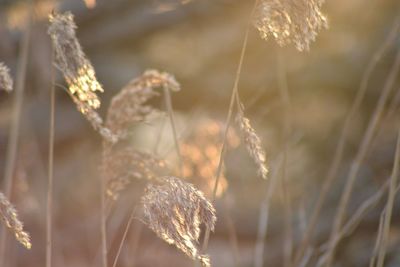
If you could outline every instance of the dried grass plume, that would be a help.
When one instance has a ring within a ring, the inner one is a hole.
[[[262,148],[261,141],[259,137],[250,123],[250,120],[244,116],[243,110],[239,110],[236,119],[242,134],[246,148],[251,157],[257,165],[259,174],[262,178],[266,179],[268,174],[268,169],[266,163],[266,156],[264,151]]]
[[[193,259],[199,260],[204,267],[210,266],[210,261],[208,255],[199,253],[198,242],[200,234],[200,226],[203,222],[209,229],[213,230],[216,220],[215,210],[211,203],[204,197],[203,193],[190,184],[182,181],[181,179],[174,177],[166,177],[159,180],[162,184],[158,185],[149,184],[146,189],[146,193],[142,198],[145,220],[148,225],[158,236],[169,244],[173,244],[184,253]]]
[[[94,69],[84,53],[78,40],[75,32],[77,27],[73,19],[73,15],[69,12],[62,13],[64,14],[54,13],[50,14],[49,19],[50,23],[48,31],[51,38],[55,55],[54,64],[62,73],[68,85],[68,92],[78,109],[92,125],[94,129],[98,131],[105,139],[112,143],[116,142],[116,138],[110,130],[103,126],[103,120],[95,110],[100,107],[101,102],[96,93],[103,92],[103,88],[97,80]]]
[[[23,230],[23,224],[18,218],[17,212],[13,206],[8,200],[3,193],[0,192],[0,219],[4,222],[5,226],[11,230],[14,234],[16,238],[22,245],[28,249],[32,248],[31,247],[30,237],[28,233]]]
[[[326,16],[321,11],[321,7],[325,0],[262,0],[258,5],[254,17],[254,25],[259,31],[262,38],[267,40],[271,36],[275,39],[280,46],[284,46],[293,43],[299,51],[309,50],[310,43],[314,41],[319,31],[323,28],[327,28],[328,24]]]
[[[70,93],[78,98],[82,102],[86,103],[90,108],[97,109],[100,105],[100,101],[95,92],[103,92],[103,89],[95,77],[95,72],[90,62],[85,55],[77,38],[75,31],[77,27],[73,19],[73,15],[69,12],[65,12],[64,14],[54,13],[49,16],[50,25],[47,32],[50,34],[56,54],[55,63],[63,74],[68,84]],[[80,112],[84,113],[85,109]]]
[[[9,69],[4,63],[0,62],[0,90],[3,90],[7,92],[11,92],[13,88],[13,81],[10,75],[10,73]]]
[[[119,136],[125,136],[127,133],[131,124],[137,123],[145,120],[148,115],[155,109],[149,105],[146,105],[146,102],[153,97],[159,95],[159,93],[153,89],[161,87],[166,87],[173,91],[180,91],[180,85],[171,74],[164,72],[160,72],[156,70],[147,70],[140,76],[129,82],[112,100],[107,113],[106,125],[108,128]]]
[[[149,153],[141,152],[134,149],[130,146],[123,146],[120,148],[113,148],[113,150],[104,162],[104,175],[107,180],[106,194],[108,198],[115,200],[119,197],[120,192],[126,188],[134,179],[141,179],[154,180],[161,175],[164,175],[168,173],[167,167],[164,161]]]

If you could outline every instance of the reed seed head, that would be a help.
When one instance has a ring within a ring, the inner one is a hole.
[[[263,39],[267,39],[271,36],[275,39],[280,46],[284,46],[293,43],[299,51],[309,50],[310,43],[314,41],[319,31],[323,28],[327,28],[328,24],[326,16],[321,11],[321,7],[325,0],[261,0],[256,9],[254,19],[254,24]]]
[[[62,13],[55,13],[50,14],[49,19],[50,23],[48,32],[51,37],[55,54],[54,64],[62,73],[68,85],[68,93],[76,105],[77,109],[81,112],[92,125],[94,129],[100,133],[102,137],[110,143],[117,143],[117,136],[112,133],[112,131],[105,127],[102,119],[96,110],[101,104],[100,99],[95,92],[104,92],[102,87],[96,78],[94,69],[84,53],[78,40],[75,31],[77,27],[73,19],[73,15],[69,12]]]
[[[252,126],[251,127],[250,120],[244,116],[243,110],[239,110],[236,119],[237,122],[241,131],[246,148],[251,157],[254,161],[258,168],[258,172],[261,177],[265,179],[267,178],[268,170],[266,163],[266,156],[264,151],[262,148],[261,141],[259,137]]]
[[[209,229],[214,230],[216,219],[215,210],[212,204],[204,197],[203,193],[190,184],[185,182],[178,178],[174,177],[165,177],[160,179],[161,185],[150,184],[147,186],[145,195],[142,198],[145,220],[148,225],[158,236],[169,244],[173,244],[180,250],[193,259],[199,260],[204,267],[210,266],[210,261],[208,255],[200,254],[199,249],[197,245],[200,234],[200,226],[203,222]]]
[[[13,206],[8,200],[4,194],[0,192],[0,217],[3,222],[4,222],[5,226],[13,232],[16,238],[25,248],[30,249],[31,247],[30,237],[28,233],[23,230],[23,224],[18,218],[17,212]]]
[[[103,88],[99,83],[96,78],[94,69],[84,53],[78,40],[75,31],[77,27],[73,19],[73,16],[69,11],[62,14],[58,13],[51,13],[49,17],[50,24],[48,30],[48,32],[51,37],[55,54],[55,66],[62,72],[67,83],[70,94],[76,96],[79,101],[86,104],[87,108],[96,109],[100,107],[100,100],[96,94],[96,92],[103,92]],[[85,114],[86,110],[84,109],[79,110]]]
[[[149,153],[141,152],[136,150],[129,146],[122,146],[122,148],[113,148],[107,155],[107,157],[104,162],[104,174],[108,181],[106,191],[106,196],[114,200],[117,199],[121,191],[125,189],[134,179],[142,179],[153,180],[162,175],[164,175],[168,172],[166,164],[164,161]]]
[[[155,109],[149,105],[144,104],[151,98],[158,95],[158,92],[154,90],[155,88],[166,87],[173,91],[180,91],[180,86],[179,84],[172,75],[165,72],[160,72],[156,70],[147,70],[141,76],[130,81],[112,100],[108,111],[106,123],[107,127],[120,136],[125,136],[130,125],[145,120],[148,115]]]
[[[4,63],[0,62],[0,90],[3,90],[7,92],[11,92],[13,88],[13,81],[10,75],[10,73],[9,69]]]

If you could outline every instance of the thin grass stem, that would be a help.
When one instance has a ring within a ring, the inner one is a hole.
[[[399,168],[400,154],[400,126],[399,128],[395,156],[394,160],[393,169],[390,181],[389,192],[386,207],[386,211],[383,224],[382,237],[381,243],[379,249],[378,257],[376,267],[383,267],[386,253],[386,250],[388,245],[389,233],[392,216],[396,192],[396,188],[398,183]]]
[[[334,243],[336,237],[340,232],[346,214],[348,203],[350,199],[356,179],[362,163],[365,158],[371,143],[371,141],[376,132],[377,126],[382,116],[383,110],[387,101],[394,83],[397,77],[400,67],[400,48],[397,52],[396,57],[387,79],[382,90],[377,104],[362,140],[360,147],[351,165],[344,189],[342,193],[337,211],[335,217],[330,237],[330,242]],[[326,267],[331,267],[336,246],[332,245],[329,250],[328,255],[327,253]]]
[[[46,267],[51,267],[52,257],[52,230],[53,192],[53,185],[54,173],[53,169],[54,165],[54,142],[55,120],[55,89],[54,82],[55,80],[54,67],[52,67],[51,74],[50,97],[50,114],[49,137],[48,165],[48,174],[47,197],[46,222]],[[52,49],[52,58],[51,62],[53,62],[54,54],[54,49]]]
[[[112,266],[115,267],[117,266],[117,263],[122,250],[123,245],[125,241],[129,230],[132,222],[134,218],[134,213],[135,215],[136,208],[134,208],[131,213],[124,231],[123,236],[119,245],[118,250],[116,255]]]
[[[283,194],[282,195],[283,199],[285,228],[284,230],[285,234],[284,247],[284,267],[290,267],[291,265],[293,249],[293,245],[292,210],[292,206],[290,196],[287,187],[288,182],[287,179],[287,168],[289,159],[288,143],[292,130],[292,125],[291,110],[292,108],[289,90],[287,80],[284,60],[283,55],[279,50],[277,53],[277,67],[279,90],[280,97],[283,105],[284,110],[283,115],[283,121],[284,123],[283,128],[284,144],[283,155],[282,178],[281,182],[282,190]]]
[[[165,105],[166,105],[170,120],[171,127],[173,135],[175,147],[179,164],[180,175],[182,178],[183,170],[183,162],[182,158],[179,144],[178,139],[174,114],[171,97],[170,90],[168,87],[164,87],[164,91]]]
[[[21,53],[18,60],[18,68],[16,78],[15,95],[13,99],[13,108],[11,120],[11,125],[8,136],[9,139],[7,149],[4,178],[4,187],[3,192],[8,199],[11,199],[12,187],[12,182],[14,173],[17,154],[22,110],[22,107],[24,99],[24,94],[26,74],[29,52],[30,37],[33,17],[33,5],[32,1],[29,1],[29,16],[25,32],[20,44],[20,49]],[[7,234],[4,226],[3,225],[0,237],[0,266],[4,266],[6,248]]]
[[[400,27],[400,18],[397,18],[392,27],[388,36],[372,57],[364,73],[358,90],[349,112],[345,119],[334,154],[333,159],[331,163],[317,200],[315,205],[312,211],[307,229],[303,237],[295,258],[295,263],[299,261],[308,247],[312,237],[312,234],[314,230],[324,203],[338,172],[339,166],[342,160],[347,136],[351,129],[353,120],[358,110],[359,110],[367,89],[372,72],[376,67],[379,61],[393,43],[396,37]]]
[[[215,202],[216,195],[221,174],[222,170],[224,157],[226,152],[227,138],[228,133],[233,113],[235,101],[238,99],[238,87],[244,59],[245,54],[247,46],[250,27],[250,19],[246,29],[246,30],[242,46],[238,65],[236,73],[229,106],[225,129],[224,130],[223,140],[217,170],[216,169],[215,182],[213,188],[212,198],[211,202]],[[209,240],[210,233],[210,229],[207,227],[204,237],[202,248],[203,252],[207,249]],[[251,13],[250,18],[254,12],[258,2],[258,0],[256,0]],[[240,107],[240,102],[239,104],[237,100],[236,102]]]

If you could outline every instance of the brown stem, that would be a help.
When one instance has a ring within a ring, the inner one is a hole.
[[[344,189],[341,196],[339,205],[336,213],[330,238],[330,242],[334,243],[336,237],[340,232],[347,208],[347,206],[351,196],[356,179],[362,163],[365,158],[372,139],[376,132],[377,127],[376,127],[380,120],[383,112],[384,107],[387,101],[395,80],[396,80],[400,67],[400,48],[397,52],[396,57],[388,77],[383,88],[376,107],[363,138],[359,149],[354,160],[353,160]],[[336,245],[331,245],[327,256],[326,267],[330,267],[332,263]]]
[[[55,77],[54,72],[54,66],[51,71],[51,76],[50,99],[50,119],[49,134],[48,169],[48,174],[47,197],[46,224],[46,267],[51,267],[52,255],[52,220],[53,198],[53,178],[54,170],[53,172],[54,154],[54,142],[55,120],[55,92],[54,81]],[[54,49],[52,49],[52,58],[51,62],[53,62],[54,54]]]
[[[359,89],[357,91],[356,95],[349,112],[345,120],[333,158],[320,192],[318,198],[311,215],[308,226],[300,244],[300,246],[296,254],[295,261],[295,266],[309,246],[312,236],[314,230],[324,203],[328,193],[334,180],[337,176],[338,171],[341,160],[342,160],[347,136],[351,129],[352,125],[352,121],[360,107],[365,95],[371,74],[375,68],[378,62],[391,44],[392,44],[397,35],[400,24],[400,18],[397,18],[388,36],[373,56],[366,69],[363,75]]]
[[[240,101],[237,100],[239,99],[238,92],[238,88],[242,67],[247,46],[250,26],[250,20],[249,18],[249,22],[247,26],[244,38],[239,61],[235,77],[234,85],[232,91],[227,118],[226,121],[226,125],[224,131],[223,142],[222,146],[218,165],[215,177],[215,181],[213,189],[212,202],[216,201],[215,200],[219,182],[222,170],[223,162],[226,150],[227,137],[232,117],[235,101],[236,98],[236,102],[240,107]],[[207,227],[204,238],[203,243],[202,250],[204,251],[207,249],[209,240],[210,233],[210,229]],[[258,3],[258,0],[256,0],[253,7],[250,17],[251,18],[253,15],[256,7]]]
[[[174,114],[171,97],[169,88],[165,87],[164,88],[164,94],[165,102],[169,116],[174,140],[178,161],[179,163],[180,174],[181,178],[183,174],[183,162],[180,150],[176,128],[175,117],[174,119]]]
[[[397,142],[395,155],[393,169],[391,177],[389,189],[389,193],[386,206],[386,211],[384,219],[382,232],[381,243],[379,251],[377,263],[376,267],[382,267],[384,264],[386,249],[388,245],[389,233],[391,221],[393,210],[394,202],[396,194],[396,189],[398,182],[399,167],[400,153],[400,126],[399,128]]]
[[[280,97],[284,108],[283,117],[284,124],[283,127],[284,144],[283,155],[282,178],[282,186],[285,223],[285,227],[284,256],[284,267],[291,267],[293,245],[292,213],[292,208],[291,201],[289,193],[287,189],[287,170],[289,153],[288,148],[288,143],[292,130],[291,103],[289,91],[287,81],[286,72],[282,53],[279,50],[277,54],[278,56],[277,64],[278,72],[278,80]]]
[[[29,17],[20,47],[21,54],[18,60],[18,71],[16,77],[15,95],[13,101],[12,122],[9,132],[9,138],[6,157],[4,180],[4,193],[7,198],[11,200],[12,185],[13,175],[14,173],[18,147],[18,140],[24,94],[25,81],[26,77],[26,72],[28,61],[30,39],[33,14],[33,4],[30,0]],[[2,228],[0,240],[0,266],[4,266],[6,245],[6,232],[4,226]]]
[[[115,267],[117,266],[118,259],[122,250],[123,245],[126,239],[127,234],[130,228],[131,224],[133,220],[136,209],[135,207],[132,211],[128,220],[128,222],[125,228],[124,233],[119,246],[117,253],[115,257],[114,262],[112,266]]]

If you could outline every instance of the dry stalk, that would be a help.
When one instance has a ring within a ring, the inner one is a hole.
[[[165,86],[164,89],[164,94],[165,102],[170,120],[171,127],[174,140],[174,143],[176,151],[180,169],[180,175],[182,178],[183,172],[183,163],[182,156],[179,144],[178,139],[176,128],[175,117],[174,119],[174,114],[171,97],[169,87]]]
[[[386,211],[383,223],[381,242],[379,249],[378,257],[376,267],[380,267],[384,266],[385,255],[386,253],[386,249],[388,245],[389,233],[392,216],[395,198],[396,194],[396,190],[398,183],[399,168],[400,158],[400,126],[399,129],[396,148],[392,173],[390,181],[389,192],[386,207]]]
[[[381,213],[378,227],[377,236],[375,242],[374,248],[372,252],[372,255],[370,260],[369,267],[374,267],[378,255],[379,249],[381,245],[383,229],[385,213],[385,208]]]
[[[266,193],[264,199],[261,203],[260,208],[260,212],[258,224],[257,237],[254,256],[254,267],[260,267],[264,266],[264,260],[265,240],[267,236],[268,225],[269,217],[269,210],[271,199],[276,187],[278,181],[279,173],[282,167],[283,158],[281,154],[277,159],[271,175],[271,179],[268,180],[268,185]]]
[[[123,245],[126,239],[126,237],[130,228],[132,221],[133,221],[136,210],[136,208],[134,208],[131,213],[124,231],[123,236],[120,242],[117,253],[114,260],[112,267],[116,267],[117,265],[118,260],[122,250]]]
[[[394,41],[400,27],[400,18],[397,18],[390,32],[385,40],[372,57],[364,73],[359,87],[349,112],[345,119],[338,141],[331,164],[325,178],[317,200],[310,217],[309,223],[301,242],[298,250],[296,253],[295,262],[298,262],[309,245],[314,230],[324,203],[333,182],[337,175],[340,163],[342,159],[346,142],[346,138],[352,127],[352,121],[356,113],[359,109],[364,98],[372,72],[376,67],[379,61]]]
[[[384,195],[388,188],[389,183],[387,181],[378,191],[363,202],[348,220],[343,227],[341,231],[336,237],[335,242],[334,240],[333,246],[335,246],[344,238],[350,235],[357,227],[366,214],[371,210],[377,205]],[[326,260],[329,252],[329,247],[333,245],[328,243],[329,244],[324,244],[320,247],[326,251],[319,259],[319,266],[322,266]]]
[[[215,176],[215,181],[214,185],[212,198],[212,202],[214,202],[216,197],[219,182],[223,167],[223,162],[226,150],[227,142],[227,138],[231,121],[234,108],[235,100],[238,106],[240,105],[238,93],[238,89],[240,78],[244,57],[247,47],[249,32],[250,25],[247,25],[242,47],[241,50],[239,61],[236,73],[229,106],[223,138],[223,140],[220,154],[219,161]],[[205,234],[203,242],[202,249],[204,251],[207,249],[209,240],[210,232],[211,229],[207,228]],[[258,2],[258,0],[255,1],[250,17],[250,19],[253,15]]]
[[[345,186],[344,190],[342,193],[338,209],[335,216],[334,223],[330,237],[331,245],[327,254],[326,263],[325,267],[330,267],[332,263],[336,246],[334,245],[336,237],[340,232],[347,208],[356,179],[362,163],[366,155],[371,143],[371,141],[376,132],[377,125],[381,118],[383,110],[388,98],[400,68],[400,50],[398,50],[393,65],[383,88],[376,107],[364,135],[359,149],[351,166]]]
[[[50,114],[49,137],[49,143],[48,166],[48,173],[47,196],[46,223],[46,267],[51,267],[52,257],[52,225],[53,203],[53,178],[54,173],[53,169],[54,157],[54,142],[55,120],[55,85],[54,87],[55,79],[54,70],[52,67],[51,74],[50,97]],[[52,50],[51,56],[53,62],[54,54],[54,50]]]
[[[288,84],[286,74],[286,69],[284,63],[283,54],[278,50],[277,57],[277,67],[279,90],[280,98],[283,105],[284,110],[283,115],[283,133],[284,139],[282,177],[281,182],[282,190],[283,194],[282,194],[284,209],[285,232],[284,249],[284,266],[288,267],[292,266],[291,265],[293,250],[293,240],[292,217],[292,206],[290,196],[287,187],[288,182],[287,179],[287,170],[289,158],[289,144],[288,144],[290,136],[292,133],[292,123],[291,112],[292,108]]]
[[[51,38],[53,47],[55,53],[54,64],[62,73],[68,85],[68,93],[76,105],[79,111],[87,118],[94,128],[102,135],[104,139],[111,143],[116,143],[116,136],[108,129],[103,126],[103,120],[95,110],[100,107],[100,100],[95,92],[104,92],[102,87],[96,78],[94,69],[84,53],[78,40],[75,32],[77,27],[74,21],[73,16],[69,11],[62,14],[55,12],[49,16],[50,24],[48,28],[48,32]],[[102,266],[107,267],[107,252],[106,231],[105,210],[104,189],[105,191],[104,179],[101,179],[101,222]]]
[[[11,124],[9,131],[8,138],[9,138],[5,163],[4,184],[4,195],[9,199],[11,198],[13,174],[14,174],[15,164],[17,155],[19,132],[24,94],[26,73],[28,62],[30,38],[32,26],[33,14],[33,5],[32,1],[29,1],[29,17],[23,37],[20,43],[20,49],[21,53],[18,59],[18,64],[16,77],[15,94],[13,100],[13,106]],[[7,239],[4,229],[2,229],[0,236],[0,267],[5,264],[6,245]]]

